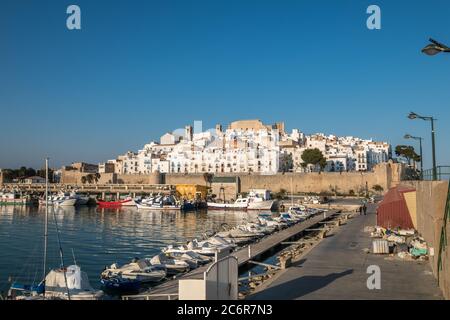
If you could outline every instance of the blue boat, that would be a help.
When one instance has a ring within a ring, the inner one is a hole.
[[[24,294],[28,295],[37,294],[37,295],[42,294],[45,292],[45,286],[43,282],[36,286],[37,285],[27,285],[15,282],[11,284],[10,290],[12,291],[21,292]]]
[[[137,291],[139,290],[141,286],[141,282],[138,280],[119,277],[112,277],[114,278],[103,279],[99,280],[104,287],[106,289],[118,291],[130,292]]]

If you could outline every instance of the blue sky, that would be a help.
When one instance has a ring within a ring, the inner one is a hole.
[[[239,119],[256,118],[268,123],[284,120],[288,129],[298,128],[307,133],[322,132],[388,141],[394,145],[406,142],[402,138],[405,133],[424,136],[425,140],[425,167],[431,167],[430,152],[431,148],[429,124],[423,121],[411,121],[406,118],[409,111],[437,116],[438,164],[450,164],[448,141],[450,134],[450,55],[425,56],[420,51],[430,36],[450,45],[450,3],[446,0],[414,1],[302,0],[241,0],[81,1],[43,1],[7,0],[0,3],[0,118],[0,167],[41,166],[44,157],[49,154],[55,166],[75,161],[102,162],[128,150],[137,150],[145,143],[195,120],[203,120],[205,129]],[[71,3],[81,6],[82,30],[70,32],[66,27],[66,9]],[[382,29],[373,31],[366,29],[366,8],[371,4],[380,5],[382,12]]]

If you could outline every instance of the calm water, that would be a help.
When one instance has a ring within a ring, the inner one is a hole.
[[[72,248],[77,263],[88,275],[92,286],[99,288],[99,276],[104,267],[115,262],[121,264],[129,262],[133,257],[151,257],[159,253],[160,249],[170,244],[181,244],[223,224],[235,225],[253,217],[243,212],[223,212],[217,211],[184,213],[176,212],[156,212],[139,211],[135,208],[107,209],[90,208],[86,207],[72,208],[55,208],[54,212],[59,229],[66,266],[73,263]],[[0,206],[0,291],[8,290],[8,279],[25,281],[29,283],[33,281],[38,282],[42,279],[44,208]],[[60,266],[60,261],[53,212],[50,208],[49,223],[48,268],[56,268]]]

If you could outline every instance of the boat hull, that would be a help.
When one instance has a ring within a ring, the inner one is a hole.
[[[77,199],[73,199],[75,198],[71,199],[67,199],[55,202],[55,205],[58,206],[64,207],[65,206],[75,206],[75,205],[77,201]]]
[[[207,207],[208,205],[208,209],[221,210],[247,210],[247,204],[244,205],[240,204],[234,204],[220,203],[216,203],[208,202]]]
[[[107,201],[97,200],[97,203],[99,207],[108,208],[113,208],[120,207],[127,204],[127,203],[132,201],[132,200],[114,201]]]
[[[263,201],[259,202],[250,202],[248,205],[247,209],[250,210],[267,210],[269,211],[273,209],[274,205],[274,201]]]
[[[137,208],[143,210],[151,210],[156,211],[167,210],[171,211],[176,210],[181,210],[181,207],[179,206],[155,206],[147,205],[137,204]]]

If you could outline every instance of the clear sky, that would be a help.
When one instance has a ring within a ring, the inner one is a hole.
[[[450,53],[430,57],[419,52],[430,36],[450,45],[450,2],[446,0],[413,1],[399,0],[329,0],[202,0],[114,1],[86,0],[56,1],[5,0],[0,2],[0,167],[40,166],[47,154],[56,166],[76,161],[98,162],[110,159],[129,150],[136,150],[165,133],[202,119],[205,128],[239,119],[256,118],[268,123],[284,120],[288,129],[298,128],[306,133],[322,132],[388,141],[394,145],[404,143],[403,134],[408,133],[425,137],[425,167],[431,167],[430,152],[431,148],[429,124],[423,121],[411,121],[406,118],[409,111],[437,116],[438,164],[450,164]],[[66,9],[71,3],[81,6],[82,30],[70,31],[66,28]],[[382,12],[382,30],[368,30],[366,9],[371,4],[380,5]]]

